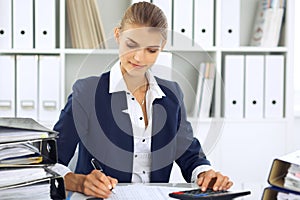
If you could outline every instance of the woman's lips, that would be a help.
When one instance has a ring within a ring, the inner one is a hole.
[[[129,63],[135,68],[144,68],[146,66],[144,65],[140,65],[130,62]]]

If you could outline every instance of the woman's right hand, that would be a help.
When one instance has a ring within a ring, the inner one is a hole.
[[[84,193],[85,195],[98,197],[101,198],[107,198],[109,197],[111,193],[111,189],[115,187],[118,182],[118,180],[109,176],[107,176],[102,172],[98,170],[93,170],[90,174],[86,175],[79,174],[69,173],[65,176],[65,180],[66,190],[74,191]]]

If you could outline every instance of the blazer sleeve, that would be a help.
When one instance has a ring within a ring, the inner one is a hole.
[[[176,159],[176,162],[180,168],[183,176],[187,182],[191,182],[191,178],[193,170],[198,166],[205,165],[210,165],[210,163],[207,159],[205,154],[198,139],[193,137],[193,132],[191,124],[187,120],[187,116],[186,111],[183,100],[183,93],[180,88],[178,84],[176,84],[179,95],[180,111],[179,116],[177,140],[177,152],[185,152]],[[186,148],[184,149],[181,148]]]
[[[91,110],[91,105],[89,104],[90,94],[91,85],[94,84],[93,78],[86,78],[88,79],[77,80],[73,87],[73,93],[68,97],[68,101],[66,105],[60,114],[59,121],[54,125],[54,130],[60,133],[57,140],[58,158],[58,162],[62,164],[67,165],[72,158],[75,152],[77,145],[80,141],[79,133],[83,135],[88,131],[89,108]]]
[[[77,131],[74,123],[72,111],[72,95],[69,95],[67,103],[64,108],[61,112],[58,122],[55,124],[54,129],[55,131],[59,132],[57,143],[58,158],[58,162],[67,166],[69,162],[73,156],[77,146],[79,139]]]

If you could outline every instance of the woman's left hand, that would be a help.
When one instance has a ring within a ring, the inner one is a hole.
[[[198,175],[197,184],[202,187],[201,188],[202,191],[206,191],[207,188],[210,188],[214,190],[214,191],[223,190],[228,190],[233,184],[233,182],[229,180],[229,178],[228,177],[223,175],[219,172],[215,172],[214,170],[209,170],[204,172],[203,172]]]

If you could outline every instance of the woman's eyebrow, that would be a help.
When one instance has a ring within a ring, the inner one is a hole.
[[[129,40],[131,40],[129,41],[137,45],[138,46],[140,46],[140,44],[132,39],[128,37],[126,38]],[[147,46],[147,48],[159,48],[162,46],[158,45],[149,45],[151,46]]]
[[[129,41],[130,39],[130,42],[134,43],[138,45],[139,45],[137,42],[132,39],[128,37],[127,38]]]

